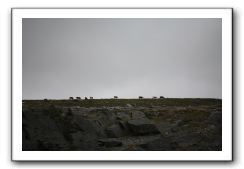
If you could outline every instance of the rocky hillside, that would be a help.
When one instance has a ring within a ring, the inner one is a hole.
[[[91,100],[23,100],[23,150],[30,151],[53,151],[70,151],[86,151],[95,150],[100,151],[104,150],[123,151],[221,151],[222,147],[222,100],[212,99],[95,99]]]

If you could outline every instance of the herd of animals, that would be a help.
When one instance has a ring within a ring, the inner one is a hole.
[[[76,100],[74,99],[79,100],[81,100],[81,97],[74,97],[76,98],[72,97],[69,97],[69,100]],[[138,96],[139,99],[143,99],[145,97],[141,96]],[[112,97],[115,99],[116,99],[120,98],[117,96]],[[158,97],[161,99],[166,98],[163,96]],[[157,99],[157,97],[155,96],[153,96],[152,99]],[[84,97],[85,100],[89,100],[88,99],[88,97]],[[93,99],[93,97],[89,97],[91,99]]]

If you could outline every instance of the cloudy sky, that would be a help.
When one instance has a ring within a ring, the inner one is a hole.
[[[109,98],[115,95],[125,98],[134,98],[140,95],[146,97],[158,96],[188,98],[222,98],[222,52],[221,19],[154,19],[108,19],[62,19],[58,19],[24,18],[23,24],[23,99],[34,99],[53,98],[57,99],[80,96],[80,97],[89,96],[96,98]]]

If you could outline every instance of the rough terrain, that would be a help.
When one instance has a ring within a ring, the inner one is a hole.
[[[216,99],[168,99],[103,99],[81,100],[24,100],[22,113],[23,121],[22,131],[23,145],[22,149],[26,151],[101,151],[163,151],[222,151],[222,100]]]

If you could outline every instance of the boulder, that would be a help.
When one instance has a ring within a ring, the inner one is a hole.
[[[103,136],[105,135],[103,126],[101,120],[97,119],[93,120],[93,119],[78,118],[73,121],[75,127],[76,125],[78,130],[86,132],[91,134],[95,134],[99,136]]]
[[[156,126],[153,122],[146,118],[139,118],[137,119],[129,120],[128,123],[128,125],[130,129],[134,134],[138,135],[155,134],[161,133],[160,132]]]
[[[131,119],[130,114],[129,112],[117,112],[116,116],[118,120],[127,121],[130,119]]]
[[[145,118],[146,117],[144,113],[139,111],[135,111],[131,112],[131,118],[134,119]]]
[[[125,134],[124,133],[119,125],[114,124],[114,125],[108,127],[105,131],[107,135],[108,138],[116,138],[121,137]]]

